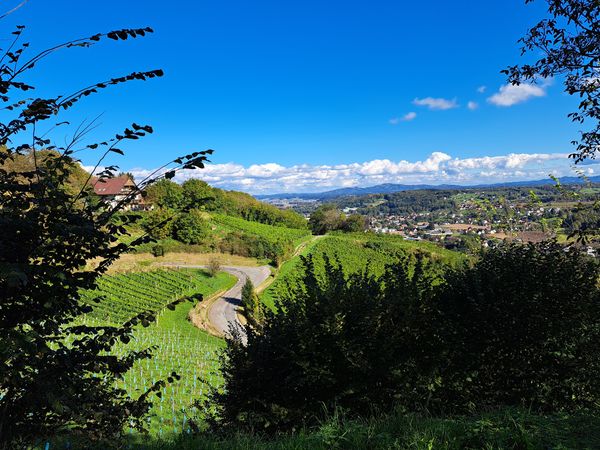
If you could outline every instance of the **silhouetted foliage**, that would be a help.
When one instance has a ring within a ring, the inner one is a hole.
[[[345,277],[343,269],[330,260],[318,276],[310,257],[303,260],[305,276],[278,299],[276,312],[267,312],[261,329],[246,328],[247,345],[230,339],[223,360],[224,390],[213,392],[210,401],[218,407],[211,421],[214,426],[273,431],[313,424],[337,407],[359,414],[369,413],[373,407],[385,409],[397,405],[411,411],[428,411],[436,413],[461,413],[502,406],[523,406],[542,411],[572,410],[595,406],[600,399],[600,351],[597,346],[600,329],[600,296],[597,264],[574,250],[566,251],[554,242],[527,246],[507,245],[489,251],[472,267],[448,272],[441,279],[422,256],[412,265],[407,257],[392,266],[379,278],[361,274]]]
[[[592,124],[592,129],[581,133],[579,141],[573,141],[575,152],[569,156],[580,162],[587,158],[595,158],[600,142],[600,50],[600,3],[596,0],[546,0],[550,17],[539,22],[520,40],[522,44],[522,54],[531,53],[542,56],[534,63],[508,67],[503,73],[507,74],[510,83],[517,84],[524,82],[533,82],[557,76],[564,78],[565,92],[580,99],[578,111],[568,114],[572,121],[581,124],[589,120]],[[526,0],[527,4],[534,0]]]
[[[162,70],[138,72],[91,85],[70,94],[48,98],[22,99],[19,94],[34,89],[21,79],[48,55],[59,50],[75,47],[89,47],[104,39],[122,40],[139,37],[152,32],[150,28],[118,30],[64,43],[29,58],[25,57],[28,44],[20,42],[24,27],[18,26],[0,62],[0,100],[13,115],[0,126],[0,306],[0,448],[25,448],[65,432],[82,440],[107,440],[108,444],[117,446],[125,425],[142,430],[145,426],[142,417],[148,410],[152,392],[159,394],[166,382],[160,379],[136,398],[132,398],[115,383],[137,360],[151,357],[151,349],[128,353],[119,358],[109,352],[117,342],[128,343],[135,325],[148,326],[154,319],[153,312],[142,312],[119,327],[86,325],[77,319],[93,309],[79,300],[81,289],[94,289],[96,281],[119,256],[131,247],[117,242],[134,216],[116,214],[140,191],[135,190],[115,206],[103,201],[92,201],[89,185],[92,173],[73,190],[73,175],[79,171],[75,153],[83,149],[102,150],[95,171],[109,154],[124,154],[119,145],[154,132],[150,126],[134,124],[104,143],[82,144],[92,125],[86,122],[76,130],[71,141],[63,147],[54,146],[43,134],[54,126],[60,112],[71,108],[80,100],[107,87],[135,80],[145,80],[162,76]],[[165,177],[172,177],[179,169],[202,167],[212,150],[191,153],[168,164],[137,184],[141,190],[160,178],[160,171],[166,170]],[[101,181],[116,175],[117,166],[109,166],[97,173]],[[22,170],[14,170],[14,165],[25,159],[30,163]],[[149,241],[148,236],[134,240],[131,246]],[[83,268],[90,259],[97,261],[93,268]],[[173,373],[168,382],[179,377]],[[180,299],[167,306],[172,308]]]

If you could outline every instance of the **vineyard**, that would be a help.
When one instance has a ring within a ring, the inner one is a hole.
[[[358,233],[354,234],[336,234],[323,237],[305,250],[304,255],[310,254],[315,257],[316,268],[317,272],[322,271],[324,266],[324,257],[328,257],[335,265],[339,263],[347,274],[365,271],[374,275],[382,274],[386,266],[392,263],[402,256],[413,256],[419,253],[434,263],[449,265],[455,267],[463,263],[466,259],[462,254],[443,249],[431,243],[408,241],[394,236],[378,235],[367,233]],[[264,304],[270,308],[274,307],[275,299],[286,290],[288,284],[293,284],[295,279],[301,276],[301,266],[299,258],[294,258],[283,265],[275,282],[263,292],[261,299]]]
[[[173,312],[163,306],[177,297],[200,293],[206,296],[230,288],[235,282],[235,278],[225,273],[220,273],[214,278],[200,270],[160,270],[151,272],[106,276],[101,279],[97,290],[84,293],[87,302],[100,295],[105,298],[85,320],[88,324],[118,324],[140,311],[150,309],[159,312],[157,322],[146,328],[138,328],[129,344],[118,344],[114,349],[114,354],[121,356],[128,352],[155,346],[152,359],[138,361],[123,379],[121,385],[132,396],[138,396],[157,380],[164,379],[173,371],[181,375],[181,380],[166,385],[160,398],[154,396],[154,405],[147,419],[149,431],[158,436],[189,431],[189,420],[197,415],[198,411],[191,404],[205,395],[208,384],[219,384],[217,352],[224,346],[224,342],[192,326],[186,318],[193,305],[187,302],[178,305]]]
[[[306,229],[289,228],[281,226],[276,226],[255,222],[248,221],[237,217],[216,214],[212,216],[213,221],[217,224],[229,230],[241,232],[258,236],[264,239],[286,241],[291,242],[294,246],[297,245],[311,235],[310,230]]]
[[[207,287],[207,282],[212,281],[200,271],[184,270],[172,270],[167,269],[148,272],[122,274],[102,277],[98,282],[98,289],[91,291],[87,291],[82,294],[83,301],[94,307],[94,311],[88,316],[92,319],[100,319],[109,323],[120,324],[137,314],[145,310],[160,311],[167,304],[175,299],[200,292]],[[105,299],[98,304],[93,301],[98,297]]]

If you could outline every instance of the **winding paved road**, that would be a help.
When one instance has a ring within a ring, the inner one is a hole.
[[[237,318],[236,310],[241,303],[241,296],[242,288],[249,277],[256,289],[261,284],[271,275],[271,271],[268,266],[254,267],[232,266],[222,266],[221,269],[235,276],[238,280],[234,287],[229,290],[213,303],[208,312],[208,317],[211,324],[225,336],[231,336],[230,327],[237,327],[242,333],[242,339],[245,340],[245,336],[242,328]]]
[[[242,339],[245,343],[246,337],[243,328],[238,320],[236,311],[241,303],[241,291],[248,277],[256,288],[261,284],[271,275],[271,270],[267,265],[258,267],[234,266],[221,266],[221,270],[230,273],[238,279],[237,283],[233,287],[212,303],[208,312],[208,319],[213,327],[223,336],[231,336],[230,328],[234,327],[240,330]],[[206,269],[208,266],[200,265],[166,264],[167,266],[182,268],[195,268]]]

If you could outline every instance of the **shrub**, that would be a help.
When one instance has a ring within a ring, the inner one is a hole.
[[[151,252],[152,253],[154,257],[161,257],[165,255],[165,249],[163,245],[157,244],[152,247]]]
[[[203,216],[202,212],[198,210],[191,210],[190,212],[181,214],[174,224],[175,238],[185,244],[200,244],[209,233],[209,228],[207,223]]]
[[[210,400],[217,406],[213,424],[273,431],[316,423],[321,415],[338,407],[360,414],[368,413],[373,407],[390,408],[397,404],[409,411],[451,412],[456,413],[506,406],[525,406],[540,411],[558,411],[592,407],[600,401],[600,352],[597,346],[600,322],[600,296],[597,264],[575,250],[566,251],[554,242],[525,246],[507,245],[489,251],[472,267],[455,270],[443,275],[420,254],[414,265],[404,256],[380,277],[358,274],[346,276],[338,263],[325,260],[325,269],[316,271],[312,257],[303,259],[302,278],[284,290],[274,312],[268,311],[260,331],[247,326],[247,345],[229,340],[222,368],[226,390],[213,393]]]
[[[215,277],[217,274],[221,269],[221,263],[219,259],[215,257],[211,258],[208,263],[208,270],[211,277]]]

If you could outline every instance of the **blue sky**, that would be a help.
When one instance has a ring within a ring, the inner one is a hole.
[[[87,100],[63,118],[75,123],[103,114],[99,126],[89,138],[103,139],[133,122],[153,124],[156,134],[124,148],[126,155],[109,161],[139,175],[187,151],[215,148],[214,165],[202,173],[186,173],[178,178],[201,177],[216,185],[256,192],[324,190],[341,186],[377,184],[381,182],[428,183],[497,181],[507,179],[542,178],[550,172],[564,174],[570,171],[565,157],[578,130],[565,115],[576,107],[575,101],[562,92],[560,80],[550,80],[533,87],[507,88],[500,70],[509,64],[523,62],[516,40],[546,12],[542,0],[526,6],[522,0],[400,2],[396,1],[180,1],[109,0],[90,2],[32,0],[8,19],[3,28],[8,39],[11,24],[27,24],[27,39],[35,50],[67,39],[123,27],[152,26],[157,33],[139,41],[103,42],[90,49],[72,49],[52,56],[28,79],[38,87],[38,95],[62,94],[85,84],[137,70],[164,68],[165,78],[117,87]],[[96,156],[92,151],[81,158],[84,165],[92,165]],[[60,141],[69,135],[65,128],[53,136]]]

